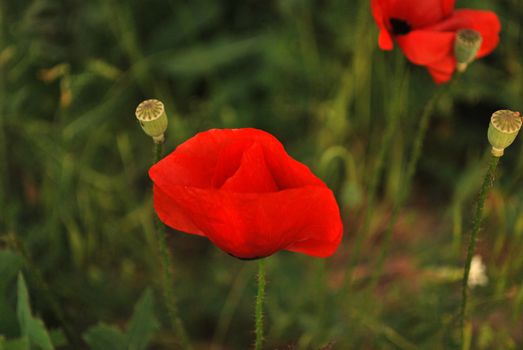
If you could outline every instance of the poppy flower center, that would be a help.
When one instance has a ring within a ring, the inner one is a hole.
[[[408,34],[411,30],[412,29],[410,25],[404,20],[395,18],[391,18],[390,21],[390,26],[391,24],[393,34],[398,35],[403,35]]]

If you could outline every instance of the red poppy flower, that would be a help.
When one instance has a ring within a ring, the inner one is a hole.
[[[482,44],[477,54],[477,58],[483,57],[493,51],[499,42],[500,22],[495,13],[488,11],[462,9],[454,10],[454,0],[371,0],[371,6],[374,17],[380,29],[379,40],[379,47],[384,50],[392,50],[394,38],[408,59],[415,64],[427,67],[435,82],[440,83],[449,81],[456,67],[453,49],[456,32],[463,29],[471,29],[480,33],[483,39]]]
[[[214,129],[198,134],[181,145],[172,153],[150,168],[149,174],[154,183],[154,207],[159,217],[166,225],[181,231],[206,237],[227,253],[243,259],[257,258],[268,256],[280,250],[287,250],[324,258],[333,254],[341,241],[342,225],[338,206],[331,190],[304,165],[291,158],[277,139],[264,131],[253,129]]]

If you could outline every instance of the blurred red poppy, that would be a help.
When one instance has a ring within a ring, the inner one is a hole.
[[[334,253],[342,239],[342,224],[338,206],[331,190],[304,165],[291,158],[278,140],[266,132],[255,129],[214,129],[198,134],[181,145],[172,153],[150,168],[149,174],[154,183],[154,207],[159,217],[166,225],[181,231],[206,237],[225,252],[242,259],[266,257],[280,250],[287,250],[319,257],[328,257]]]
[[[477,54],[477,58],[483,57],[493,51],[499,41],[499,34],[501,26],[498,18],[494,12],[465,9],[454,9],[454,0],[371,0],[371,7],[376,22],[380,28],[379,45],[382,50],[392,50],[394,39],[408,59],[414,64],[426,66],[435,82],[440,83],[449,81],[456,67],[456,61],[454,57],[453,48],[456,32],[462,29],[471,29],[480,33],[483,39],[482,44]]]

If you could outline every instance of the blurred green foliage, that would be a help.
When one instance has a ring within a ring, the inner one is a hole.
[[[65,342],[63,332],[69,332],[68,348],[110,349],[105,340],[115,348],[144,349],[171,349],[175,344],[159,294],[143,293],[151,285],[157,292],[160,270],[152,235],[153,226],[152,195],[147,174],[153,146],[135,122],[134,109],[142,99],[155,97],[164,101],[170,120],[166,150],[171,150],[194,133],[211,128],[258,127],[277,135],[293,156],[311,166],[337,194],[346,223],[345,241],[335,256],[324,262],[295,254],[279,253],[268,260],[267,349],[439,349],[450,348],[456,342],[455,318],[459,308],[459,272],[463,259],[463,238],[470,226],[471,207],[482,178],[489,114],[498,109],[523,109],[523,3],[519,0],[459,0],[457,6],[495,10],[501,18],[503,29],[500,45],[492,55],[473,64],[453,90],[437,106],[410,201],[398,223],[382,281],[374,292],[364,288],[373,268],[393,199],[402,183],[404,166],[420,110],[435,88],[425,69],[410,65],[400,53],[378,51],[376,30],[367,1],[332,0],[216,1],[210,0],[90,1],[64,0],[0,1],[0,294],[0,349],[47,348],[46,325],[55,347]],[[523,347],[523,188],[523,143],[517,140],[502,159],[499,179],[486,205],[487,216],[478,250],[486,262],[489,285],[472,290],[472,349],[515,349]],[[200,238],[170,231],[169,241],[175,260],[175,285],[181,314],[196,349],[246,349],[253,341],[254,264],[233,259]],[[366,209],[365,193],[390,113],[399,113],[400,120],[379,186],[379,203],[371,224],[372,238],[363,245],[350,294],[342,286],[354,239]],[[16,287],[16,275],[25,270],[33,312],[21,276]],[[20,321],[20,316],[36,327],[33,334]]]

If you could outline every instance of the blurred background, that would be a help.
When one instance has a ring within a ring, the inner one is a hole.
[[[502,21],[501,43],[491,56],[474,63],[436,106],[411,194],[395,229],[380,281],[370,289],[369,283],[383,245],[383,235],[394,199],[402,185],[407,157],[421,110],[436,88],[425,68],[410,65],[398,50],[384,53],[377,48],[377,31],[367,0],[219,0],[80,1],[74,0],[0,0],[0,349],[29,349],[24,336],[45,349],[21,322],[19,270],[23,272],[36,326],[39,334],[48,332],[57,349],[126,349],[123,339],[133,331],[133,324],[142,322],[146,349],[173,349],[176,345],[159,290],[161,271],[153,238],[152,190],[147,171],[152,159],[152,143],[137,123],[133,112],[141,100],[155,97],[164,101],[170,121],[165,148],[167,153],[195,133],[212,128],[257,127],[275,134],[293,157],[307,164],[334,190],[342,208],[346,231],[342,245],[332,258],[323,260],[281,251],[267,260],[266,349],[447,349],[457,344],[461,270],[474,202],[485,170],[486,133],[491,113],[499,109],[523,110],[523,2],[519,0],[459,0],[456,6],[494,10]],[[488,282],[471,290],[472,349],[523,349],[523,143],[517,139],[502,159],[496,183],[487,200],[484,223],[477,250],[486,265]],[[253,344],[256,262],[237,261],[202,238],[168,230],[168,242],[174,256],[175,287],[180,313],[195,349],[249,349]],[[376,203],[366,238],[355,244],[368,208],[367,191],[387,125],[395,113],[400,118],[378,182]],[[154,292],[140,299],[149,286]]]

